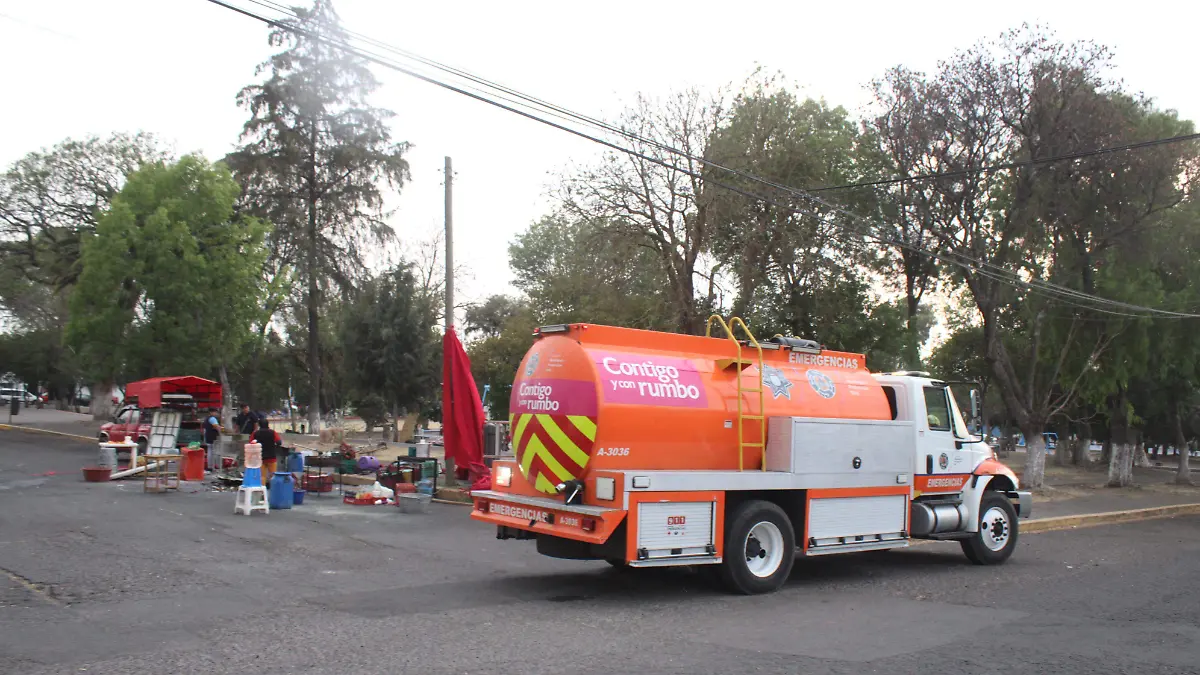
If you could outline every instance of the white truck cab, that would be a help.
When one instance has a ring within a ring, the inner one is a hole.
[[[1015,544],[1016,518],[1029,518],[1032,510],[1031,493],[1019,490],[1017,475],[997,460],[993,449],[980,437],[972,435],[948,383],[931,378],[928,373],[907,371],[874,375],[889,401],[894,421],[911,421],[916,436],[910,535],[921,538],[962,540],[965,554],[975,562],[1000,562],[1011,554]],[[972,390],[971,417],[977,417],[977,403]]]

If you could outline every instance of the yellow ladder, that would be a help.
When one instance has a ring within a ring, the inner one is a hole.
[[[760,468],[765,471],[765,403],[763,377],[763,352],[761,346],[749,329],[746,323],[739,317],[731,317],[727,323],[720,315],[712,315],[708,320],[706,328],[706,336],[711,338],[714,324],[720,326],[729,340],[733,341],[736,349],[734,359],[717,359],[717,365],[721,370],[736,367],[738,448],[739,452],[739,470],[744,470],[744,456],[746,447],[757,448],[760,455]],[[739,327],[744,334],[748,344],[753,346],[757,354],[757,362],[742,357],[743,344],[735,337],[734,330]],[[742,370],[752,365],[757,365],[757,388],[746,388],[743,384]],[[743,394],[758,394],[758,414],[747,414],[744,410]],[[759,433],[757,441],[747,441],[745,437],[745,420],[758,421]]]

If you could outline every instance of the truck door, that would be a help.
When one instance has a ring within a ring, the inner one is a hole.
[[[942,386],[923,386],[924,419],[917,418],[918,429],[924,428],[924,433],[920,434],[916,489],[921,493],[958,492],[969,475],[971,465],[957,446],[954,431],[954,422],[946,388]]]

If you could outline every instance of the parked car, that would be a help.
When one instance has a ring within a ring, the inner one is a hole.
[[[4,388],[0,390],[0,402],[7,404],[15,398],[21,400],[26,405],[37,403],[38,397],[24,389],[10,388]]]
[[[151,428],[151,415],[147,414],[144,423],[141,417],[141,411],[135,406],[124,406],[118,410],[112,421],[102,425],[99,434],[99,441],[119,443],[131,440],[137,443],[139,447],[139,452],[144,452],[147,446]]]

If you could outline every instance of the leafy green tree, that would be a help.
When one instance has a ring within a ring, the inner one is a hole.
[[[1184,174],[1178,149],[1160,148],[1133,161],[1110,154],[1041,166],[1020,166],[1009,172],[980,171],[981,166],[1063,154],[1145,139],[1151,127],[1170,128],[1165,116],[1146,101],[1135,101],[1103,78],[1108,51],[1091,43],[1065,44],[1027,27],[1007,34],[996,44],[982,44],[945,61],[914,104],[933,130],[908,138],[910,152],[922,154],[953,178],[932,181],[927,223],[949,259],[973,262],[954,271],[954,279],[966,287],[981,317],[988,360],[1009,412],[1027,438],[1028,450],[1024,479],[1032,488],[1043,485],[1045,455],[1042,435],[1047,422],[1070,407],[1099,359],[1113,344],[1114,331],[1095,328],[1095,314],[1013,279],[1000,279],[995,270],[1019,271],[1025,280],[1048,281],[1089,293],[1088,287],[1116,299],[1147,299],[1114,276],[1110,288],[1089,280],[1103,269],[1126,271],[1125,283],[1134,278],[1136,266],[1115,264],[1155,223],[1159,212],[1178,204],[1182,188],[1173,178]],[[1072,244],[1072,236],[1086,243],[1087,252]]]
[[[521,301],[505,295],[492,295],[482,303],[468,307],[465,313],[465,328],[464,333],[468,336],[479,335],[485,338],[498,336],[511,320],[525,309],[524,305]]]
[[[310,424],[317,429],[321,410],[322,374],[321,318],[324,296],[334,287],[347,291],[362,274],[365,253],[371,245],[382,245],[394,239],[383,209],[384,196],[381,181],[398,190],[410,175],[404,154],[409,144],[393,142],[388,123],[395,113],[370,106],[367,100],[378,85],[365,60],[336,46],[347,38],[330,0],[316,0],[310,9],[297,9],[298,18],[285,20],[270,35],[270,44],[285,47],[258,68],[267,78],[242,90],[237,101],[252,113],[241,134],[245,144],[227,159],[245,188],[244,209],[277,224],[271,243],[278,267],[292,266],[304,291],[303,302],[307,332]]]
[[[123,375],[132,379],[144,376],[187,373],[211,376],[247,343],[260,300],[260,273],[266,254],[263,240],[269,228],[255,218],[233,216],[238,187],[226,169],[195,156],[186,156],[175,164],[150,163],[132,175],[98,223],[95,234],[84,237],[81,274],[71,298],[71,317],[65,337],[96,382],[112,382]]]
[[[78,278],[81,240],[84,234],[94,232],[99,219],[119,191],[127,175],[146,162],[166,159],[154,137],[146,134],[114,134],[104,140],[94,136],[79,140],[67,139],[50,149],[30,153],[13,164],[0,178],[0,256],[22,272],[30,280],[58,290],[69,286]]]
[[[0,305],[14,320],[16,330],[33,350],[22,351],[25,357],[40,359],[35,366],[52,396],[62,401],[73,397],[81,374],[70,351],[61,345],[68,318],[68,296],[81,271],[80,250],[82,238],[96,229],[97,221],[121,187],[127,174],[146,162],[165,157],[152,135],[114,134],[107,138],[68,139],[49,149],[29,153],[0,175]],[[93,397],[93,414],[106,419],[111,404],[107,396]],[[109,389],[93,382],[93,389],[104,392]],[[17,339],[12,346],[27,344]]]
[[[533,330],[540,324],[531,305],[518,304],[497,333],[487,335],[470,343],[467,347],[476,384],[490,386],[487,404],[492,419],[508,419],[512,385],[521,361],[531,345]]]
[[[440,342],[435,329],[438,323],[437,308],[420,293],[410,265],[403,265],[364,283],[346,309],[341,327],[341,344],[346,372],[357,402],[366,409],[381,400],[397,422],[405,415],[423,408],[436,396],[440,379]]]
[[[817,267],[836,275],[862,260],[848,237],[837,236],[830,220],[810,208],[789,208],[794,200],[770,191],[763,183],[709,165],[705,172],[705,179],[774,198],[781,206],[734,192],[710,182],[704,185],[708,218],[714,223],[711,251],[735,280],[736,294],[732,306],[733,315],[744,316],[784,277]],[[846,111],[812,99],[800,100],[790,91],[777,85],[772,78],[750,80],[745,91],[737,95],[727,116],[710,138],[706,156],[724,167],[784,185],[801,187],[842,183],[857,178],[855,150],[858,134]],[[796,287],[784,292],[793,296]]]
[[[544,323],[586,322],[649,329],[675,329],[678,325],[677,308],[673,303],[669,282],[658,255],[652,250],[627,237],[613,235],[611,226],[603,221],[573,218],[563,213],[542,218],[518,236],[509,248],[510,265],[514,274],[514,285],[526,294],[538,320]]]

